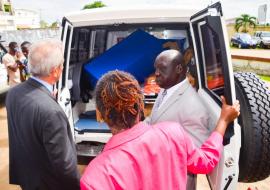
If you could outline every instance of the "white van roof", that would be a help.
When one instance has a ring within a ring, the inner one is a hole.
[[[73,26],[82,26],[101,25],[105,25],[127,23],[157,23],[180,22],[188,22],[191,16],[199,11],[193,8],[186,8],[182,6],[178,8],[176,7],[134,7],[130,8],[124,7],[107,7],[91,9],[83,10],[76,12],[71,13],[64,16],[71,22]]]

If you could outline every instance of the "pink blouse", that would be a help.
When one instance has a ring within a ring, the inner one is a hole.
[[[178,123],[164,122],[151,126],[142,122],[129,129],[113,136],[106,145],[102,153],[90,162],[83,175],[80,182],[81,188],[83,190],[97,189],[104,190],[124,189],[129,190],[150,190],[154,189],[167,190],[181,189],[186,190],[187,171],[194,173],[209,173],[216,165],[219,159],[223,145],[222,146],[223,136],[217,132],[213,132],[205,143],[200,148],[196,148],[189,136]]]

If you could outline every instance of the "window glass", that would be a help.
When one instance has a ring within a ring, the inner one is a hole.
[[[103,53],[104,52],[106,47],[105,48],[106,42],[106,37],[107,33],[106,30],[102,29],[98,30],[95,30],[95,38],[94,51],[93,49],[94,54],[93,56],[95,57]]]
[[[11,5],[4,4],[4,11],[7,12],[11,12]]]
[[[78,62],[85,61],[88,59],[89,55],[89,49],[90,39],[90,35],[91,31],[88,29],[81,29],[79,30],[78,45],[77,54]]]
[[[221,58],[221,52],[218,37],[206,24],[205,24],[201,26],[201,31],[202,39],[204,47],[203,48],[204,54],[203,59],[204,57],[205,71],[205,76],[206,82],[205,87],[209,89],[210,91],[219,96],[223,94],[224,86],[224,80],[222,67]]]
[[[164,39],[164,47],[179,49],[183,52],[189,45],[188,35],[186,28],[180,29],[174,29],[177,27],[156,27],[148,26],[137,28],[136,26],[132,27],[125,27],[122,29],[119,27],[115,28],[113,27],[96,29],[88,28],[74,28],[73,32],[73,36],[71,46],[70,65],[79,63],[80,62],[85,62],[98,56],[115,45],[120,42],[128,36],[138,29],[141,29],[156,37],[160,39]],[[174,40],[175,44],[171,43],[170,40]],[[89,43],[92,41],[93,43]]]

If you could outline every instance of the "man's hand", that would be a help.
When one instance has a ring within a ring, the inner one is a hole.
[[[16,72],[19,67],[18,66],[17,62],[15,60],[15,64],[13,65],[8,66],[7,68],[14,72]]]
[[[240,105],[238,100],[236,100],[234,104],[232,106],[227,104],[225,99],[222,95],[221,97],[222,101],[222,108],[219,120],[218,121],[215,131],[219,132],[220,134],[224,135],[229,123],[230,123],[240,115]]]
[[[17,65],[20,70],[22,70],[26,67],[25,66],[21,61],[17,60],[16,61]]]

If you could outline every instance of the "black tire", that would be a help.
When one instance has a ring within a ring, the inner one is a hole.
[[[270,173],[270,95],[269,90],[264,82],[259,79],[255,74],[251,73],[234,73],[236,92],[236,96],[240,103],[241,109],[241,113],[238,120],[241,127],[241,146],[239,164],[239,175],[238,182],[254,182],[262,180],[268,177]]]

